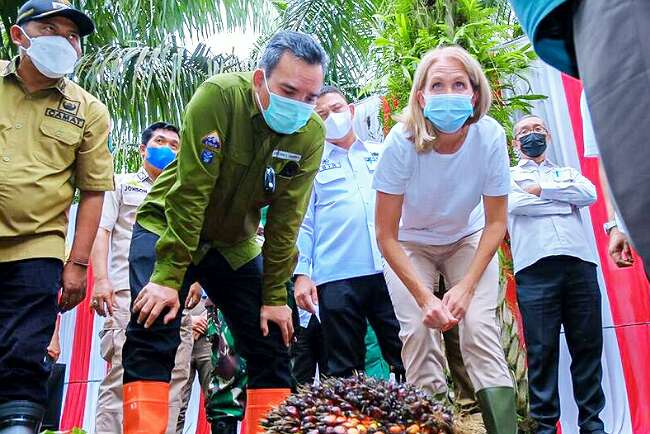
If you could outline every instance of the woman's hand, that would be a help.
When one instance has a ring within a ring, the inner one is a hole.
[[[435,296],[431,295],[431,296],[422,307],[423,315],[423,321],[424,325],[430,328],[438,329],[444,332],[452,328],[457,325],[458,321],[451,313],[445,304]]]
[[[453,317],[459,321],[463,319],[468,309],[474,294],[474,286],[462,281],[461,281],[445,293],[442,302],[447,308]]]

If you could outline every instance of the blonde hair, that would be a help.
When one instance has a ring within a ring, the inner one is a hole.
[[[488,111],[492,103],[491,89],[488,81],[479,62],[463,48],[459,46],[444,46],[429,51],[422,58],[416,70],[409,98],[408,104],[403,113],[395,117],[396,120],[404,123],[406,132],[414,143],[418,152],[427,152],[433,149],[438,131],[431,122],[424,117],[423,110],[419,103],[417,94],[424,89],[428,73],[432,65],[442,58],[450,58],[456,60],[462,64],[468,76],[473,89],[477,96],[473,115],[468,119],[467,124],[478,122]]]

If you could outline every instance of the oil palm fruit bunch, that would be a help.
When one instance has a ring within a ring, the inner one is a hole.
[[[268,434],[372,434],[376,433],[397,434],[454,434],[452,412],[425,392],[411,385],[394,383],[369,377],[362,373],[349,378],[329,378],[316,385],[302,387],[282,404],[270,412],[261,424]]]

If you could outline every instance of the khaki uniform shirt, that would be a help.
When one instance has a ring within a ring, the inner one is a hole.
[[[141,168],[137,173],[131,173],[116,176],[116,187],[114,191],[105,192],[105,194],[100,227],[111,233],[109,268],[109,277],[115,291],[129,290],[129,266],[128,259],[133,226],[135,222],[137,209],[144,200],[152,185],[152,181],[145,169]]]
[[[313,179],[319,167],[324,143],[324,125],[315,113],[301,130],[291,135],[276,134],[267,126],[255,102],[250,73],[234,73],[214,76],[201,85],[186,108],[183,123],[181,150],[177,159],[158,178],[138,213],[137,223],[160,236],[157,246],[157,259],[151,282],[179,289],[187,268],[192,261],[198,262],[211,247],[217,248],[235,270],[260,254],[260,247],[255,241],[262,207],[269,205],[265,234],[266,239],[262,249],[264,261],[262,302],[266,305],[284,305],[287,295],[285,284],[294,268],[297,252],[295,241],[311,192]],[[276,174],[276,188],[274,193],[264,192],[264,174],[267,167],[273,168]]]
[[[12,62],[0,61],[0,262],[47,257],[63,259],[67,220],[65,212],[71,205],[75,188],[86,191],[106,191],[114,189],[112,160],[107,144],[109,129],[109,115],[105,106],[81,87],[65,78],[58,81],[54,87],[30,94],[25,89],[16,72],[19,59],[15,58]]]

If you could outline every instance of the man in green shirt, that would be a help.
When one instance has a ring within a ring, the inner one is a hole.
[[[186,108],[181,135],[183,146],[176,161],[160,175],[137,214],[130,252],[130,281],[133,303],[123,354],[124,378],[124,422],[126,434],[139,432],[162,433],[166,424],[168,384],[179,340],[180,308],[192,283],[198,281],[223,314],[248,365],[249,381],[246,416],[248,433],[257,433],[259,417],[288,395],[291,384],[288,349],[293,331],[285,284],[294,268],[297,254],[295,242],[311,191],[312,182],[320,164],[324,135],[323,123],[312,110],[322,84],[328,56],[311,36],[295,32],[279,32],[269,42],[254,73],[221,74],[211,78],[201,85]],[[263,248],[256,245],[256,233],[260,219],[260,209],[269,205]]]

